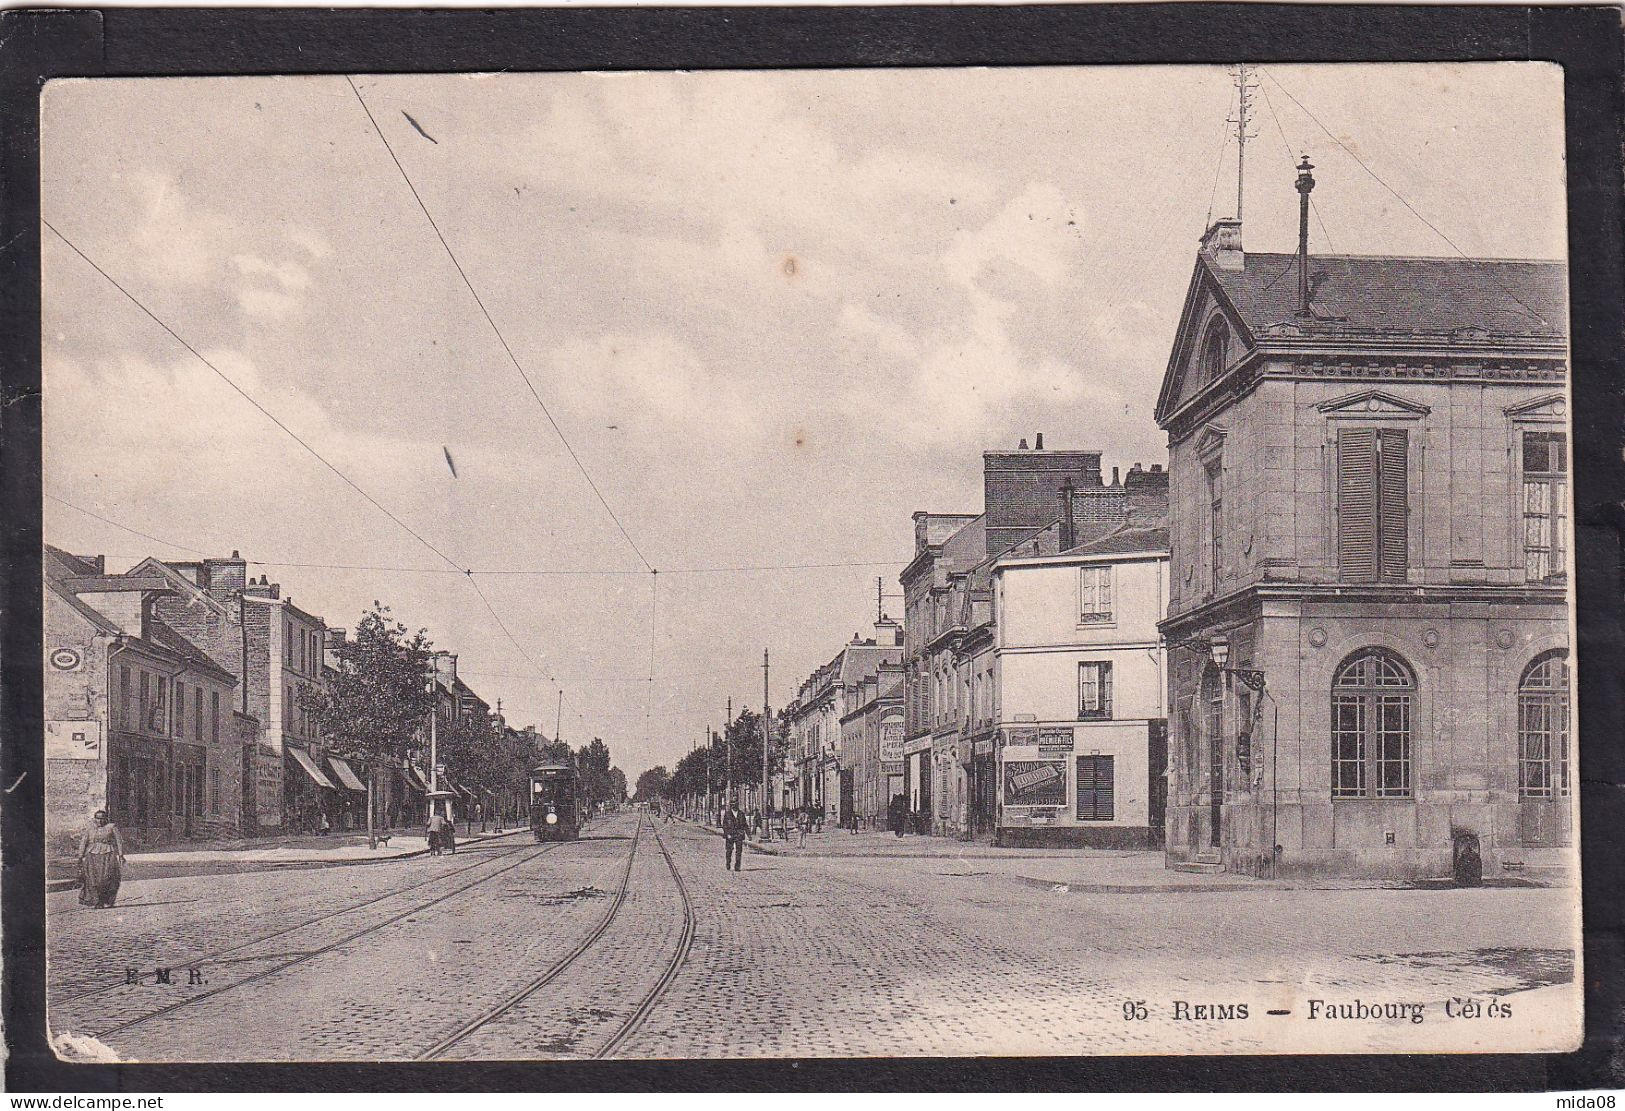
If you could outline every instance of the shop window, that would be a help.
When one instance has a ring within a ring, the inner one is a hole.
[[[1565,435],[1559,432],[1524,432],[1522,438],[1523,541],[1526,581],[1546,581],[1565,576],[1568,543],[1567,496],[1567,457]]]
[[[1332,794],[1334,798],[1406,798],[1411,796],[1412,721],[1415,681],[1411,671],[1399,658],[1384,650],[1368,647],[1349,657],[1339,668],[1334,679],[1332,694]]]
[[[1079,664],[1079,719],[1110,719],[1112,715],[1112,668],[1110,662],[1084,662]]]
[[[1110,821],[1114,819],[1114,757],[1110,755],[1089,755],[1077,757],[1076,816],[1079,821]]]
[[[1538,656],[1523,673],[1518,692],[1520,796],[1526,798],[1549,798],[1569,795],[1569,670],[1566,651],[1558,650]]]
[[[1113,568],[1109,565],[1096,567],[1084,567],[1080,569],[1080,623],[1110,623],[1113,619]]]

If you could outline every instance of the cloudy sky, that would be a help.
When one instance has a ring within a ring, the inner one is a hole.
[[[302,449],[48,231],[44,236],[46,492],[169,543],[157,544],[47,499],[46,539],[122,567],[149,553],[178,559],[239,550],[306,609],[346,626],[376,597],[459,655],[465,676],[516,723],[552,729],[557,689],[565,689],[564,739],[603,736],[628,774],[679,757],[734,702],[761,704],[761,649],[773,651],[772,704],[874,618],[876,577],[894,594],[916,510],[980,511],[980,452],[1044,430],[1047,446],[1101,449],[1107,467],[1166,458],[1151,411],[1204,221],[1234,211],[1236,146],[1225,134],[1235,90],[1221,68],[358,77],[355,83],[481,298],[587,471],[660,577],[651,653],[651,576],[602,507],[493,334],[344,78],[53,81],[44,96],[44,217],[254,400],[477,580],[524,651],[504,636],[469,583]],[[1563,258],[1561,83],[1555,66],[1266,66],[1248,158],[1244,244],[1255,250],[1293,250],[1297,229],[1292,163],[1302,150],[1318,165],[1313,251],[1438,255],[1454,252],[1306,114],[1310,113],[1468,255]]]

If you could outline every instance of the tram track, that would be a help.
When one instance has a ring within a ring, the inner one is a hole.
[[[683,918],[683,924],[677,947],[656,983],[645,996],[634,1011],[593,1055],[594,1059],[605,1059],[622,1046],[642,1024],[660,998],[669,987],[686,961],[693,942],[695,925],[692,902],[675,862],[660,836],[657,828],[651,823],[651,833],[669,869],[679,896]]]
[[[600,920],[563,955],[498,1002],[467,1021],[419,1055],[418,1060],[435,1060],[499,1021],[515,1013],[567,972],[575,969],[604,938],[620,914],[627,897],[637,853],[644,835],[644,820],[641,816],[614,897]],[[620,1020],[595,1050],[582,1056],[598,1059],[610,1056],[635,1033],[678,974],[692,947],[695,926],[691,898],[670,852],[651,821],[648,829],[673,881],[683,919],[677,942],[656,980],[626,1017]]]
[[[166,958],[166,965],[177,967],[201,967],[216,963],[231,955],[366,908],[421,888],[444,881],[489,864],[494,859],[502,859],[524,851],[530,845],[522,844],[498,855],[485,857],[470,864],[437,874],[282,928],[227,947],[175,958]],[[49,999],[50,1006],[62,1006],[127,986],[125,980],[110,980],[105,984]]]
[[[640,815],[617,889],[605,913],[580,941],[539,975],[533,977],[498,1003],[465,1022],[450,1034],[442,1038],[417,1056],[417,1060],[432,1060],[441,1056],[449,1049],[512,1011],[559,976],[591,948],[608,929],[618,914],[628,891],[632,870],[643,828],[643,821]]]
[[[298,953],[290,959],[213,989],[198,993],[104,1029],[93,1035],[99,1040],[261,981],[328,954],[395,923],[445,902],[473,888],[491,881],[548,854],[566,842],[554,842],[529,852],[534,846],[525,845],[499,859],[516,855],[518,859],[425,901],[415,902],[412,906],[367,925],[323,946]],[[354,907],[312,920],[318,922],[363,908],[424,885],[418,884],[369,900]],[[493,862],[485,860],[451,875],[462,874]],[[300,926],[268,936],[275,938],[304,927]],[[435,879],[448,878],[443,874]]]

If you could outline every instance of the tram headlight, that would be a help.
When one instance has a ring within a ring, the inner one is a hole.
[[[557,824],[558,820],[557,813],[549,812],[546,817],[547,824],[552,825]]]

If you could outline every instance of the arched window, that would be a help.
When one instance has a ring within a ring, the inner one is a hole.
[[[1379,648],[1364,648],[1349,656],[1336,671],[1332,693],[1332,794],[1334,798],[1405,798],[1411,796],[1412,712],[1416,683],[1411,669],[1397,656]]]
[[[1569,670],[1566,650],[1559,649],[1538,656],[1523,673],[1518,690],[1520,769],[1520,796],[1528,798],[1545,798],[1565,796],[1569,793]]]
[[[1209,325],[1203,337],[1199,363],[1200,381],[1204,385],[1218,377],[1227,364],[1229,337],[1229,330],[1223,319],[1215,318]]]

